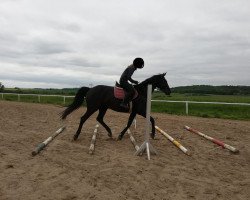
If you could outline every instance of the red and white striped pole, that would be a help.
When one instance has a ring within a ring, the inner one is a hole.
[[[184,126],[185,129],[189,131],[199,135],[216,144],[233,152],[233,153],[237,153],[240,151],[234,147],[230,146],[231,145],[226,144],[223,142],[217,139],[211,137],[194,129],[189,127],[190,126]]]

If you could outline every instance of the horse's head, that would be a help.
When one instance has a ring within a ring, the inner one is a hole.
[[[161,74],[153,76],[154,81],[153,82],[154,87],[158,88],[159,89],[167,95],[170,95],[171,91],[167,81],[165,78],[166,73],[162,73],[164,74]]]
[[[151,84],[153,88],[153,89],[157,88],[159,89],[167,95],[170,95],[171,91],[167,81],[165,78],[166,73],[161,74],[155,75],[145,80],[139,84],[135,86],[138,92],[142,91],[140,89],[142,86],[146,92],[145,88],[147,87],[147,85]]]

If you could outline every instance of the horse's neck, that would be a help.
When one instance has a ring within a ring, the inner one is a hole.
[[[136,85],[135,90],[136,88],[139,94],[140,95],[146,97],[147,97],[147,88],[148,84],[138,84],[140,85]],[[156,87],[153,85],[152,86],[152,94],[153,92],[154,91]]]

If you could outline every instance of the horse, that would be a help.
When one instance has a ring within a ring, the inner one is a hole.
[[[73,138],[75,141],[79,136],[83,125],[88,118],[94,113],[99,110],[99,113],[96,119],[106,130],[108,132],[108,136],[112,139],[112,131],[108,126],[103,120],[107,110],[111,109],[118,112],[128,113],[130,111],[125,108],[120,106],[121,100],[114,97],[114,87],[110,86],[102,85],[98,85],[92,88],[86,87],[81,87],[77,92],[73,101],[61,114],[61,119],[64,120],[71,113],[76,109],[80,108],[86,98],[87,109],[85,113],[80,120],[79,126]],[[138,96],[132,100],[132,107],[130,115],[126,126],[118,136],[118,140],[122,139],[125,133],[131,125],[133,121],[137,114],[142,116],[146,119],[146,113],[147,91],[147,87],[150,83],[152,86],[152,92],[157,88],[167,95],[170,95],[171,91],[167,81],[165,78],[166,73],[162,73],[151,77],[134,86],[135,90],[138,92]],[[150,120],[152,127],[151,138],[154,139],[155,135],[155,123],[154,118],[150,115]]]

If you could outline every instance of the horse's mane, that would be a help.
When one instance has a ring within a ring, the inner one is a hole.
[[[135,89],[139,92],[142,91],[146,92],[147,88],[147,85],[152,84],[152,85],[158,81],[161,75],[162,74],[157,74],[159,75],[154,75],[151,77],[146,79],[137,85],[134,85]]]
[[[159,75],[160,76],[162,75],[160,74],[156,75],[151,76],[153,77],[148,78],[140,83],[139,85],[141,85],[145,86],[146,85],[151,84],[159,79]]]

